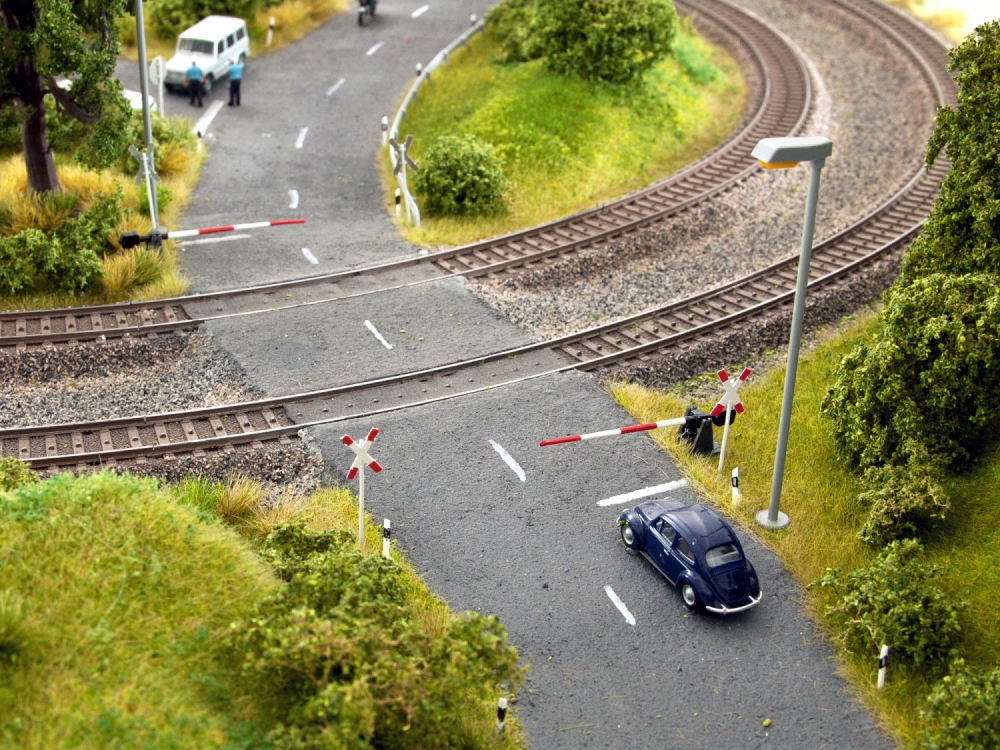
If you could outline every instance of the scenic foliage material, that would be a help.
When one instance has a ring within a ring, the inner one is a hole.
[[[919,444],[934,461],[945,467],[962,466],[980,449],[995,424],[995,409],[990,400],[1000,386],[1000,290],[996,277],[981,274],[957,276],[933,274],[890,289],[880,318],[882,325],[871,343],[858,345],[837,367],[837,380],[823,403],[823,413],[832,421],[835,440],[853,464],[863,467],[906,463],[909,444]]]
[[[537,14],[537,37],[538,53],[552,72],[616,84],[627,84],[636,80],[669,54],[676,23],[676,13],[671,0],[562,0],[539,3]]]
[[[516,650],[507,645],[504,629],[496,619],[471,612],[438,625],[436,633],[419,622],[399,564],[381,557],[361,555],[353,536],[346,532],[310,533],[300,519],[278,526],[267,539],[262,555],[272,565],[285,586],[258,603],[249,619],[233,627],[232,642],[236,652],[244,654],[243,672],[273,690],[281,704],[281,725],[270,735],[277,748],[462,748],[479,746],[464,719],[468,703],[495,700],[496,685],[519,681]]]
[[[27,464],[12,456],[0,458],[0,490],[7,491],[14,489],[22,484],[29,483],[37,481],[37,475]]]
[[[164,38],[173,38],[187,28],[209,15],[235,16],[248,20],[252,19],[261,8],[277,3],[264,0],[153,0],[147,12],[157,34]]]
[[[981,25],[959,45],[951,50],[949,68],[957,74],[959,108],[943,107],[939,109],[925,159],[928,165],[933,164],[944,150],[951,163],[951,169],[942,186],[942,190],[920,234],[906,253],[899,283],[903,285],[919,277],[935,273],[1000,275],[1000,130],[996,125],[1000,120],[1000,20]]]
[[[921,545],[915,540],[892,541],[870,565],[842,576],[838,569],[829,569],[811,585],[829,589],[836,598],[835,603],[827,607],[826,615],[837,623],[839,640],[846,648],[877,656],[882,644],[888,644],[893,654],[919,665],[937,665],[952,655],[961,633],[959,614],[967,605],[956,603],[930,581],[944,569],[923,561]]]
[[[859,539],[873,546],[880,547],[894,540],[923,536],[937,522],[942,521],[950,507],[948,496],[935,478],[936,472],[923,461],[912,460],[904,466],[889,465],[878,467],[871,467],[865,471],[864,480],[867,490],[858,496],[858,502],[869,512],[868,519],[858,533]]]
[[[924,732],[919,745],[920,750],[989,750],[1000,746],[1000,668],[990,671],[968,668],[962,658],[956,658],[951,663],[949,673],[934,688],[927,700],[928,708],[921,710],[922,719],[932,728]]]
[[[537,13],[539,4],[538,0],[504,0],[493,7],[485,16],[486,26],[486,33],[493,35],[499,40],[500,50],[497,59],[503,63],[525,62],[541,57],[542,53],[537,37]]]
[[[481,216],[499,213],[504,210],[503,194],[507,185],[496,150],[489,144],[471,135],[461,136],[440,136],[427,151],[414,178],[415,191],[421,196],[424,209],[429,215],[448,216]]]
[[[113,77],[119,48],[117,19],[125,10],[124,0],[97,0],[91,3],[73,3],[56,0],[0,0],[0,100],[0,112],[8,123],[11,111],[20,123],[29,189],[41,192],[57,191],[59,187],[53,156],[47,139],[45,97],[51,95],[61,110],[89,126],[88,147],[80,153],[88,165],[100,168],[108,165],[125,147],[130,109],[121,92],[121,84]],[[72,86],[66,91],[56,81],[62,78],[72,78]]]

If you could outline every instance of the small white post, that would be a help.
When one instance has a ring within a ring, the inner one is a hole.
[[[382,144],[383,148],[387,145],[388,141],[388,119],[386,115],[381,118]]]
[[[498,699],[497,720],[496,724],[498,733],[504,731],[505,725],[505,719],[507,708],[507,700],[504,696]]]
[[[386,518],[383,521],[383,541],[382,554],[385,559],[390,559],[390,535],[391,537],[390,519]]]
[[[401,217],[401,189],[396,187],[395,192],[395,210],[397,218]]]
[[[474,26],[477,22],[477,18],[476,14],[472,14],[470,17],[470,26]]]
[[[275,25],[275,18],[270,16],[268,29],[266,39],[266,47],[271,47],[272,41]]]
[[[732,406],[727,402],[725,414],[725,420],[722,440],[721,445],[720,456],[718,470],[719,474],[723,472],[726,449],[731,415]]]
[[[416,63],[416,77],[418,77],[419,78],[422,72],[422,66],[420,62]]]
[[[739,487],[739,467],[733,467],[731,478],[732,492],[732,503],[735,507],[740,503],[742,499]]]
[[[889,650],[888,645],[882,643],[879,661],[877,689],[884,689],[887,666]]]
[[[358,530],[358,539],[359,549],[363,550],[364,546],[364,476],[365,474],[364,467],[362,467],[359,476],[359,510],[358,519],[359,523]]]

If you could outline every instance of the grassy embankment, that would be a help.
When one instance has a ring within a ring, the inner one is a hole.
[[[461,244],[530,226],[573,213],[631,192],[666,176],[700,157],[729,133],[742,113],[746,87],[738,66],[726,52],[702,39],[684,22],[678,28],[673,55],[652,70],[641,87],[622,88],[547,73],[542,61],[504,65],[495,62],[499,45],[489,33],[475,37],[467,50],[459,50],[422,88],[401,129],[400,136],[415,135],[412,156],[419,166],[423,152],[440,136],[474,134],[497,148],[510,183],[507,215],[489,218],[423,218],[420,229],[401,223],[401,232],[411,241],[429,246]],[[393,210],[395,184],[386,151],[380,161],[387,205]]]
[[[198,479],[169,489],[158,489],[155,482],[105,473],[77,480],[67,473],[45,483],[22,486],[15,495],[0,492],[0,746],[24,748],[196,747],[252,748],[273,746],[265,737],[276,721],[275,695],[240,673],[240,657],[227,640],[233,622],[246,621],[256,603],[278,589],[281,582],[255,552],[274,525],[301,514],[313,531],[356,529],[357,504],[347,489],[323,490],[304,500],[285,499],[273,512],[256,510],[263,491],[251,481],[235,481],[225,487]],[[455,617],[423,584],[411,566],[394,554],[401,568],[410,611],[421,629],[432,637],[446,629]],[[515,716],[502,736],[494,731],[495,699],[481,706],[470,705],[463,722],[473,739],[469,747],[514,748],[521,740]],[[368,519],[365,555],[381,554],[380,530]]]
[[[747,409],[730,430],[725,473],[717,473],[717,459],[696,457],[677,441],[673,429],[654,432],[655,441],[673,455],[692,484],[718,508],[761,537],[804,587],[830,567],[846,572],[867,565],[878,552],[855,537],[867,515],[855,502],[861,490],[859,480],[836,455],[828,421],[820,413],[820,405],[833,380],[834,368],[855,343],[871,336],[876,327],[870,312],[853,321],[844,332],[828,338],[800,360],[781,505],[792,521],[787,530],[770,532],[759,529],[753,516],[768,504],[785,364],[763,373],[755,373],[740,393]],[[1000,506],[995,499],[1000,493],[1000,444],[988,449],[972,471],[943,483],[953,503],[947,520],[926,543],[928,561],[948,565],[948,573],[935,583],[948,593],[972,604],[962,621],[963,637],[958,649],[969,664],[991,669],[1000,658],[1000,614],[996,607],[996,593],[1000,588]],[[877,691],[875,661],[842,652],[839,664],[862,698],[888,730],[903,743],[914,742],[920,729],[918,711],[932,687],[932,681],[894,661],[885,691]],[[612,396],[641,423],[680,413],[686,404],[677,395],[628,384],[611,387]],[[812,614],[822,626],[825,601],[821,592],[815,589],[806,595]],[[734,508],[731,502],[730,471],[739,465],[742,503]],[[704,377],[714,382],[714,373]]]

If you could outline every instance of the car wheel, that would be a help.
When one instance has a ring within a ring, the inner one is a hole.
[[[681,595],[685,608],[689,610],[693,610],[696,609],[698,603],[697,594],[688,581],[683,581],[681,588]]]
[[[211,93],[214,83],[214,77],[211,75],[207,75],[203,84],[203,94],[207,96]]]
[[[622,540],[629,552],[635,553],[641,550],[643,545],[641,534],[637,532],[635,528],[631,522],[627,521],[620,525],[620,532]]]

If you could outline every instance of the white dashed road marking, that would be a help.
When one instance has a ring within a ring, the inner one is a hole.
[[[378,341],[382,343],[386,348],[391,350],[394,347],[389,343],[386,340],[373,324],[369,320],[365,320],[364,324],[368,329],[375,337]]]
[[[345,78],[341,78],[326,91],[326,96],[330,96],[340,88],[345,82]]]
[[[235,240],[249,238],[252,236],[248,234],[235,234],[225,236],[215,237],[188,241],[179,243],[184,247],[194,245],[215,243]]]
[[[626,606],[614,591],[610,585],[605,585],[604,589],[606,593],[616,607],[622,614],[628,624],[634,626],[636,623],[635,617],[631,614]]]
[[[366,56],[371,56],[375,54],[384,44],[384,42],[379,42],[374,45],[366,52]]]
[[[312,264],[317,264],[319,263],[318,259],[314,256],[308,248],[302,248],[302,253],[305,258]]]
[[[688,485],[685,479],[678,480],[659,485],[648,487],[627,493],[611,497],[598,501],[597,505],[603,507],[628,503],[641,498],[674,490]]]
[[[526,482],[526,475],[523,469],[518,463],[501,445],[490,439],[490,444],[508,466],[518,477],[522,482]]]
[[[207,130],[216,116],[223,106],[223,101],[218,101],[210,105],[209,109],[205,112],[195,125],[192,132],[200,137],[206,134]]]
[[[416,18],[422,15],[428,10],[430,6],[425,4],[414,11],[411,15],[412,18]]]
[[[292,189],[288,191],[290,201],[289,208],[294,209],[298,207],[299,201],[299,196],[297,190]]]
[[[295,144],[295,149],[301,149],[304,143],[305,138],[309,128],[304,126],[300,131]]]

